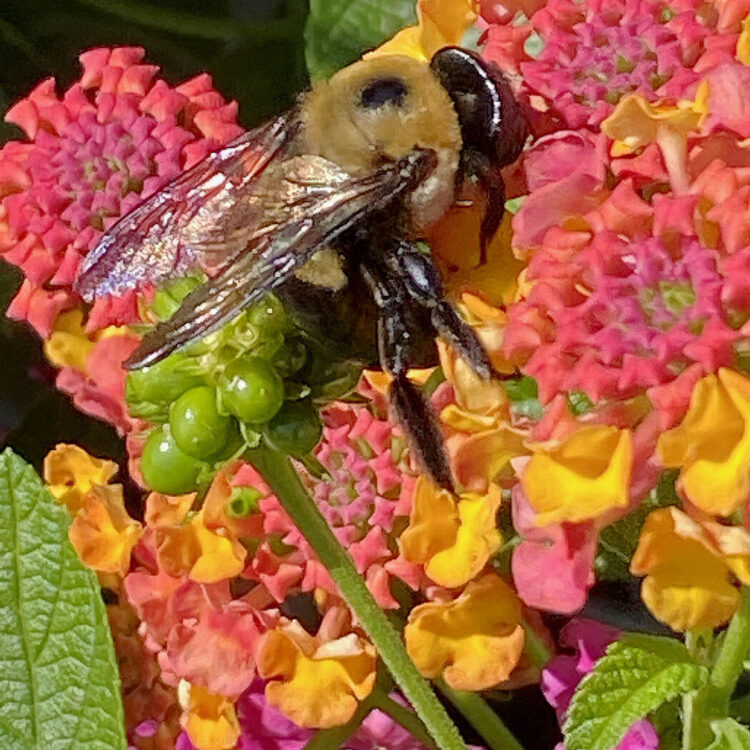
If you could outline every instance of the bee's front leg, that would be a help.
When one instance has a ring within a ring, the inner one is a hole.
[[[442,434],[433,412],[416,387],[407,377],[408,365],[408,352],[415,336],[424,335],[424,331],[409,331],[405,322],[411,317],[404,312],[407,307],[414,304],[398,279],[391,276],[378,261],[362,265],[361,272],[371,291],[379,312],[377,331],[381,367],[393,377],[390,392],[391,399],[400,423],[421,460],[426,470],[437,484],[451,492],[455,491],[450,466],[444,447]]]

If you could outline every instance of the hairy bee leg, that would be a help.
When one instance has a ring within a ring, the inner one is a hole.
[[[432,411],[419,392],[407,377],[405,372],[393,373],[394,379],[391,386],[391,399],[401,424],[411,441],[412,445],[418,446],[420,457],[428,473],[437,484],[450,492],[455,493],[451,469],[443,445],[443,438]]]
[[[438,485],[451,492],[455,492],[450,465],[444,449],[442,433],[431,408],[414,384],[407,377],[408,364],[407,359],[408,348],[411,344],[409,332],[404,324],[403,307],[411,301],[404,297],[401,285],[377,268],[362,266],[362,275],[370,288],[380,313],[377,329],[379,355],[382,368],[393,377],[390,393],[391,400],[401,425],[429,475]]]
[[[436,330],[449,344],[453,346],[479,376],[486,380],[492,379],[495,372],[489,357],[473,329],[463,320],[449,301],[445,299],[439,273],[430,256],[411,243],[403,242],[395,253],[388,257],[387,263],[404,281],[407,291],[412,299],[430,312],[432,322]]]

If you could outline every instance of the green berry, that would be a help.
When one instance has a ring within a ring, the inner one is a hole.
[[[142,368],[128,373],[126,384],[126,398],[129,405],[146,402],[156,404],[168,404],[174,401],[187,390],[204,383],[200,368],[195,360],[177,352],[152,366]]]
[[[195,458],[208,458],[220,453],[226,444],[230,431],[232,421],[230,417],[219,414],[216,401],[216,390],[208,386],[200,386],[191,389],[182,394],[172,407],[170,413],[170,428],[176,444],[184,453]]]
[[[300,455],[308,453],[317,445],[322,433],[322,425],[316,409],[310,399],[304,399],[297,401],[286,401],[279,412],[269,423],[266,430],[266,437],[274,446],[283,452],[292,455]]]
[[[258,329],[262,336],[266,336],[270,337],[277,334],[286,332],[289,326],[289,322],[281,302],[275,295],[269,294],[260,302],[248,309],[246,314],[249,322]]]
[[[258,357],[251,356],[236,359],[227,366],[220,382],[220,390],[223,404],[230,412],[244,422],[251,424],[258,424],[266,422],[278,412],[283,402],[284,394],[284,383],[271,365],[265,360]]]
[[[141,471],[144,481],[152,490],[171,495],[183,494],[196,489],[198,476],[204,466],[202,462],[184,453],[176,444],[170,432],[165,426],[153,431],[145,443],[141,461]]]

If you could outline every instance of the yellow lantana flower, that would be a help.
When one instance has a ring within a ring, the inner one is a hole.
[[[477,575],[484,567],[492,554],[499,548],[502,538],[496,526],[496,515],[501,503],[500,488],[491,484],[488,494],[465,493],[458,498],[421,476],[417,482],[409,525],[402,534],[399,541],[405,559],[413,563],[424,564],[426,574],[439,585],[451,588],[462,586]]]
[[[164,570],[175,576],[184,575],[197,582],[206,584],[215,583],[239,575],[244,568],[247,550],[228,529],[222,527],[210,528],[205,524],[205,507],[185,525],[159,528],[157,532],[157,552],[160,564]]]
[[[354,633],[325,643],[307,633],[296,620],[288,624],[266,633],[259,644],[257,658],[259,675],[269,680],[265,694],[268,703],[277,708],[300,727],[327,728],[344,724],[351,719],[360,701],[369,695],[374,687],[376,656],[372,645]]]
[[[427,61],[443,46],[459,45],[465,33],[478,19],[479,3],[475,0],[418,0],[417,7],[418,25],[403,28],[395,36],[373,51],[365,55],[365,59],[381,55],[403,55]]]
[[[450,348],[439,341],[440,362],[448,382],[453,386],[456,402],[445,407],[440,414],[441,421],[456,432],[448,438],[447,445],[453,464],[454,474],[460,485],[468,490],[485,493],[491,483],[513,458],[527,453],[523,434],[510,426],[509,404],[504,388],[497,380],[484,381]],[[475,330],[490,354],[495,366],[499,366],[492,352],[499,350],[500,344],[492,341],[492,336],[499,331],[490,306],[471,295],[464,295],[467,309],[482,312],[491,323],[485,327],[480,319],[468,317],[476,323]]]
[[[725,516],[731,515],[750,496],[750,379],[729,369],[721,368],[717,375],[708,375],[697,383],[693,391],[688,412],[679,426],[661,435],[657,448],[658,456],[665,467],[681,468],[678,487],[688,500],[706,513]]]
[[[630,569],[634,575],[646,576],[641,587],[641,597],[654,616],[677,632],[698,627],[715,628],[726,623],[737,610],[740,600],[739,589],[731,582],[729,560],[724,560],[705,528],[676,507],[655,510],[647,517]],[[730,561],[733,568],[737,561]]]
[[[69,538],[83,564],[97,572],[117,574],[123,576],[128,572],[132,550],[142,534],[141,525],[129,516],[124,506],[122,485],[96,485],[81,498],[81,506],[73,520],[69,532]]]
[[[521,623],[521,605],[516,593],[495,574],[487,574],[479,580],[468,584],[464,592],[454,601],[424,603],[412,610],[404,632],[408,653],[422,674],[429,679],[442,675],[451,687],[461,690],[483,690],[494,686],[507,679],[520,660],[523,650],[525,635]]]
[[[560,445],[551,449],[544,445],[533,445],[535,453],[528,462],[520,478],[523,489],[536,515],[536,523],[540,526],[567,521],[575,523],[595,518],[612,509],[624,508],[628,505],[630,480],[633,458],[631,431],[603,425],[591,425],[577,430]]]
[[[212,694],[204,688],[183,681],[179,685],[178,693],[183,712],[181,719],[181,725],[188,735],[196,750],[231,750],[235,748],[241,734],[241,730],[233,702],[224,696]]]
[[[59,444],[44,458],[43,469],[43,477],[48,489],[55,499],[66,506],[71,514],[75,515],[81,507],[81,498],[96,485],[105,485],[118,473],[118,466],[115,462],[103,459],[97,459],[78,446],[70,444]]]
[[[44,341],[44,353],[48,360],[55,366],[59,368],[69,367],[85,373],[88,357],[94,348],[97,341],[108,337],[133,333],[125,326],[111,326],[91,334],[86,331],[83,321],[84,317],[83,311],[79,309],[73,309],[63,313],[57,318],[52,333],[48,339]]]

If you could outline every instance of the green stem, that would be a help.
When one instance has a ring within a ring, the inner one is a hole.
[[[743,670],[743,663],[750,647],[750,588],[743,588],[740,609],[733,617],[728,628],[711,673],[710,684],[707,706],[713,717],[727,717],[731,695]]]
[[[525,634],[525,641],[524,650],[535,666],[542,668],[547,664],[554,655],[545,642],[537,633],[532,626],[525,621],[522,622]]]
[[[730,699],[743,668],[743,663],[750,647],[750,589],[743,587],[740,608],[733,617],[727,630],[711,672],[708,684],[699,691],[685,695],[683,699],[683,750],[703,750],[712,740],[714,736],[709,724],[712,720],[728,716],[730,707]],[[695,638],[689,637],[687,645],[693,645]]]
[[[358,708],[351,720],[347,724],[337,727],[317,731],[313,736],[305,745],[303,750],[336,750],[342,746],[344,742],[358,730],[362,723],[373,707],[372,702],[368,699],[363,702]]]
[[[409,657],[398,633],[392,628],[387,617],[375,601],[346,551],[341,547],[326,521],[305,489],[289,460],[284,454],[265,446],[249,451],[249,459],[263,475],[286,511],[303,534],[334,581],[404,694],[428,729],[440,750],[466,750],[466,746],[444,708]]]
[[[397,723],[407,730],[416,739],[424,745],[431,748],[435,748],[435,744],[422,723],[416,715],[406,707],[390,698],[388,695],[375,692],[372,697],[374,706],[384,712]]]
[[[440,679],[437,684],[440,691],[461,713],[474,729],[483,739],[490,750],[523,750],[522,746],[507,728],[500,718],[484,700],[477,693],[455,690]]]

